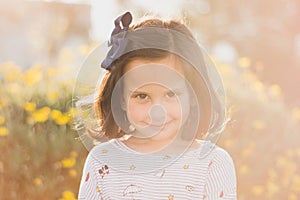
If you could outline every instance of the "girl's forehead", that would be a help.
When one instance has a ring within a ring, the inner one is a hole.
[[[141,60],[133,60],[128,66],[123,77],[123,81],[125,88],[132,90],[148,84],[154,84],[163,86],[167,88],[173,88],[185,84],[185,78],[182,72],[180,72],[180,66],[176,63],[170,60],[162,60],[155,62],[144,62]]]
[[[170,55],[166,57],[161,59],[157,59],[137,58],[128,62],[126,66],[125,67],[125,73],[129,72],[129,71],[137,68],[143,65],[152,64],[162,65],[176,71],[177,72],[183,75],[184,75],[184,71],[183,69],[182,62],[180,62],[180,59],[173,55]]]

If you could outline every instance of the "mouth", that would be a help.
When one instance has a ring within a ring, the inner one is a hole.
[[[157,129],[161,129],[165,127],[171,123],[172,121],[172,120],[165,123],[161,124],[149,124],[148,127]]]

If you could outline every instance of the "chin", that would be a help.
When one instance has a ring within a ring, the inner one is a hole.
[[[151,138],[157,140],[170,140],[170,141],[174,139],[177,135],[179,133],[175,130],[168,130],[164,131],[164,130],[151,137]]]

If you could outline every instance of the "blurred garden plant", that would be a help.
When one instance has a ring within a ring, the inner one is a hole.
[[[23,70],[12,62],[5,62],[0,65],[0,145],[1,152],[0,157],[0,199],[75,199],[79,181],[80,173],[87,152],[76,138],[78,134],[73,130],[72,117],[73,111],[71,107],[72,91],[76,75],[76,66],[72,66],[70,56],[72,51],[67,49],[63,49],[61,55],[54,66],[47,66],[40,64],[36,64],[25,70]],[[78,58],[83,58],[84,54],[82,48],[74,55]]]
[[[87,152],[77,138],[77,133],[73,130],[71,101],[73,88],[76,74],[74,58],[82,58],[91,47],[83,47],[73,53],[70,49],[63,49],[62,54],[53,66],[33,65],[29,69],[23,70],[11,62],[1,63],[0,69],[0,199],[57,199],[64,200],[76,198],[83,165]],[[227,93],[229,110],[232,120],[221,137],[219,145],[225,147],[232,156],[237,169],[238,199],[287,199],[291,200],[300,199],[300,148],[298,144],[300,129],[300,108],[288,109],[284,104],[282,91],[278,85],[266,86],[250,71],[260,63],[252,63],[248,57],[239,58],[234,64],[216,63],[222,75]]]
[[[239,199],[287,199],[291,200],[300,199],[300,148],[299,144],[300,138],[300,112],[299,108],[288,108],[284,103],[284,95],[279,85],[274,84],[270,85],[263,84],[255,75],[252,70],[257,68],[264,67],[260,62],[253,63],[248,57],[243,57],[238,59],[234,65],[229,65],[221,63],[218,65],[220,70],[224,77],[225,86],[227,90],[228,103],[231,108],[232,123],[227,128],[224,133],[219,144],[226,147],[233,157],[237,168],[238,188],[238,193]]]

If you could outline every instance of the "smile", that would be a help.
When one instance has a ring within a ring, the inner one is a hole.
[[[163,124],[149,124],[149,127],[159,129],[161,129],[168,125],[172,122],[172,121],[173,120],[169,121]]]

